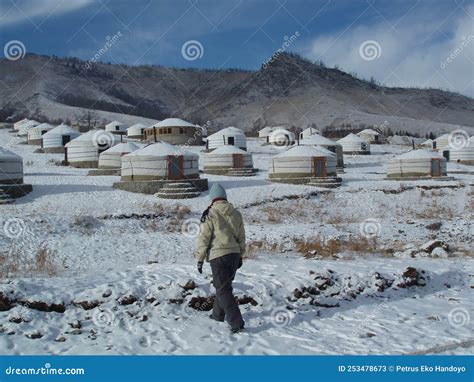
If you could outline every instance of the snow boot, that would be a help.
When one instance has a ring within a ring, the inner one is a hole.
[[[220,319],[216,318],[212,313],[209,315],[209,318],[218,322],[224,322],[224,319]]]
[[[242,325],[242,326],[234,328],[231,328],[231,332],[232,334],[236,334],[244,330],[244,325]]]

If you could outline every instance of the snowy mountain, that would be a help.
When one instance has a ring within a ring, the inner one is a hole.
[[[133,121],[144,122],[174,116],[181,117],[202,124],[209,120],[215,128],[233,125],[247,131],[269,125],[283,125],[304,128],[315,124],[320,128],[350,124],[354,126],[369,125],[389,127],[394,131],[401,129],[424,134],[431,131],[438,133],[463,128],[472,134],[474,123],[474,100],[465,96],[435,89],[389,88],[358,79],[344,72],[315,64],[293,54],[282,53],[268,65],[257,71],[176,69],[157,66],[139,66],[135,67],[97,63],[91,66],[77,58],[61,58],[29,54],[19,61],[0,60],[0,79],[3,85],[0,89],[0,118],[13,114],[47,120],[74,119],[82,108],[98,109],[103,120],[116,119],[119,114],[130,114]]]

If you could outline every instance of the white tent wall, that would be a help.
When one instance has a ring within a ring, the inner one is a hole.
[[[27,141],[29,145],[41,145],[42,143],[42,137],[46,132],[50,131],[55,127],[51,125],[46,123],[43,123],[33,128],[28,130],[27,137]]]
[[[113,121],[105,125],[105,131],[112,133],[116,133],[118,134],[123,133],[121,134],[126,133],[127,129],[127,125],[119,121]]]
[[[23,183],[23,161],[21,157],[7,150],[0,147],[0,184],[19,184]]]
[[[447,175],[447,163],[446,159],[436,152],[431,152],[427,150],[414,150],[394,158],[387,163],[386,167],[387,179],[394,178],[419,178],[437,176],[442,177]],[[437,173],[439,169],[439,175]]]
[[[207,149],[212,150],[223,146],[230,145],[230,143],[233,139],[233,146],[246,150],[247,144],[246,137],[241,131],[236,129],[227,128],[219,131],[209,136],[207,140]]]
[[[396,160],[390,161],[387,165],[387,177],[418,177],[431,176],[431,170],[432,160]],[[446,175],[447,166],[446,165],[446,160],[441,160],[441,174]]]
[[[337,141],[337,143],[341,144],[343,148],[343,154],[351,154],[366,155],[370,154],[370,143],[362,139],[356,135],[351,133],[347,136]]]
[[[314,158],[320,158],[325,160],[326,168],[326,176],[332,176],[336,175],[336,157],[324,157],[316,156],[314,157],[274,157],[270,170],[270,174],[281,174],[284,176],[293,177],[291,176],[300,177],[311,177],[315,176],[314,162]]]
[[[138,123],[131,126],[127,129],[127,137],[134,139],[142,139],[144,136],[144,132],[147,127],[146,125],[139,123]]]
[[[121,169],[122,163],[122,157],[132,152],[136,151],[139,147],[132,143],[121,143],[103,152],[99,156],[99,160],[98,165],[99,169]]]
[[[97,168],[98,166],[99,156],[101,152],[120,143],[120,138],[110,133],[104,132],[104,130],[92,130],[87,133],[80,136],[66,144],[66,151],[67,161],[72,167],[89,168]]]
[[[13,126],[14,131],[18,131],[19,130],[21,125],[31,120],[27,119],[29,118],[25,118],[21,120],[14,123]]]
[[[299,135],[299,139],[304,139],[309,137],[315,134],[321,134],[320,130],[319,130],[315,128],[309,127],[302,131]]]
[[[216,168],[214,169],[225,168],[234,168],[234,159],[232,155],[221,154],[223,155],[218,155],[212,156],[208,155],[204,156],[203,163],[204,161],[204,170],[209,169]],[[252,156],[249,154],[243,156],[243,168],[253,168],[253,163]]]
[[[67,141],[66,143],[73,140],[81,135],[80,132],[67,125],[59,125],[42,136],[42,146],[45,151],[56,151],[58,152],[63,151],[64,147],[63,141]]]
[[[435,139],[433,144],[433,148],[441,152],[442,151],[446,149],[450,150],[449,141],[449,134],[444,134],[439,137]]]
[[[122,180],[126,180],[130,181],[137,180],[160,180],[168,178],[168,164],[169,162],[167,157],[162,158],[158,158],[155,156],[131,156],[127,155],[122,157],[122,161],[121,174]],[[195,178],[199,177],[199,161],[197,157],[188,157],[184,156],[183,161],[183,174],[185,178]]]
[[[456,162],[470,165],[474,165],[474,138],[471,137],[469,143],[464,147],[449,150],[449,162]]]
[[[36,121],[32,120],[29,121],[19,126],[18,135],[20,137],[27,137],[29,130],[39,125],[40,125],[40,123]]]

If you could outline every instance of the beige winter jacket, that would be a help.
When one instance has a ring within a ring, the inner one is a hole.
[[[242,215],[234,208],[232,204],[226,201],[221,201],[215,203],[211,208],[208,215],[203,223],[201,223],[201,230],[198,238],[197,251],[197,256],[198,261],[203,261],[206,259],[209,261],[222,256],[233,253],[240,253],[242,257],[245,252],[245,233]]]

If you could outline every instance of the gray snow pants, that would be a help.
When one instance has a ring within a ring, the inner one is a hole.
[[[213,284],[216,290],[216,296],[213,307],[213,317],[217,320],[224,321],[225,318],[232,329],[242,327],[244,323],[239,307],[233,294],[232,284],[240,261],[240,254],[236,253],[232,253],[212,260],[210,262],[213,278]]]

